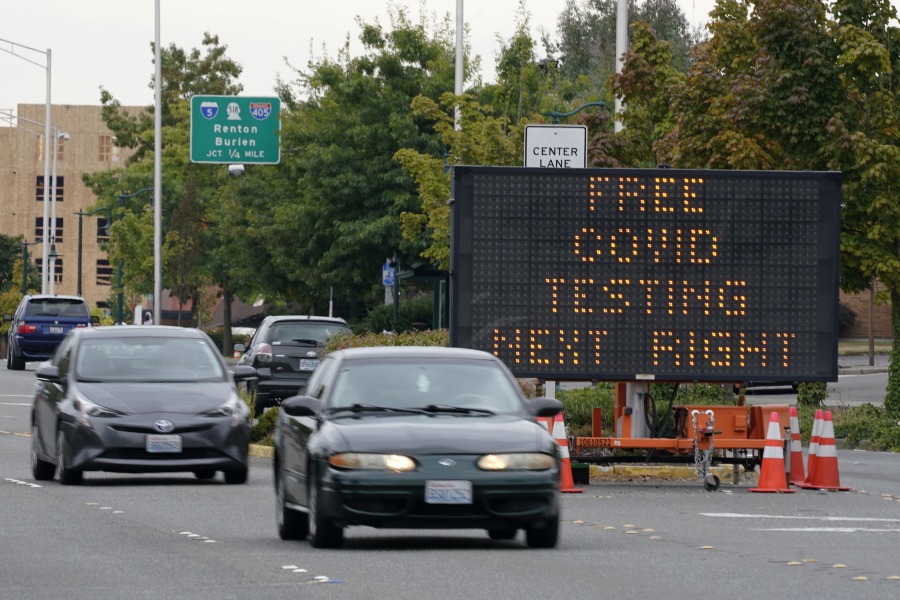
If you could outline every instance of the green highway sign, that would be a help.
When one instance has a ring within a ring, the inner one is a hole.
[[[276,164],[280,162],[280,98],[274,97],[204,96],[192,96],[191,103],[191,128],[190,151],[191,162],[223,164],[241,163],[254,164]]]

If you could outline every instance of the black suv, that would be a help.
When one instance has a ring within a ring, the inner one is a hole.
[[[75,296],[47,295],[25,295],[19,305],[14,315],[4,314],[4,320],[11,322],[8,334],[7,369],[14,370],[24,370],[26,362],[48,360],[70,330],[77,327],[87,327],[99,322],[99,317],[91,317],[85,298]]]
[[[319,316],[270,316],[265,318],[250,341],[250,346],[237,363],[257,368],[258,379],[255,385],[257,414],[287,398],[301,394],[304,390],[312,372],[318,364],[318,358],[327,338],[338,333],[351,332],[350,328],[344,319]]]

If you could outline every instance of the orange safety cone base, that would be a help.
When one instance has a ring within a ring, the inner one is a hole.
[[[811,489],[831,491],[849,491],[854,489],[852,487],[830,486],[816,485],[808,483],[801,483],[796,486],[805,489]]]
[[[749,492],[772,493],[794,493],[797,491],[792,489],[786,488],[753,488],[748,490]]]

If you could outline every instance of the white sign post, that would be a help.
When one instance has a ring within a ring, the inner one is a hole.
[[[526,125],[524,150],[525,154],[524,166],[528,167],[551,168],[586,168],[587,132],[587,127],[583,125],[566,125],[552,124],[550,125]]]

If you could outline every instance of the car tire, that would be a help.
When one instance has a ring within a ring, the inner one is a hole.
[[[31,454],[31,464],[32,474],[35,480],[52,480],[56,472],[56,465],[45,461],[39,457],[38,441],[38,429],[34,425],[32,429]]]
[[[310,486],[309,491],[308,537],[311,545],[316,548],[336,548],[340,547],[343,541],[343,529],[337,526],[322,515],[319,504],[319,491],[317,483],[313,481]]]
[[[504,529],[491,529],[487,530],[489,535],[490,539],[495,540],[511,540],[515,538],[517,534],[518,530],[515,528],[506,528]]]
[[[298,512],[287,507],[286,494],[285,486],[283,476],[276,472],[275,482],[276,492],[276,523],[277,529],[280,539],[285,540],[298,540],[303,539],[307,536],[309,529],[308,522],[308,515]]]
[[[26,366],[26,362],[24,357],[14,352],[12,348],[8,348],[8,368],[11,370],[24,370]]]
[[[207,480],[215,478],[216,471],[213,469],[202,469],[194,471],[195,477],[199,480]]]
[[[73,469],[66,467],[68,457],[65,448],[65,440],[63,432],[59,431],[57,438],[57,469],[60,483],[64,485],[77,485],[81,483],[83,479],[83,471]]]
[[[224,479],[227,484],[243,484],[247,482],[249,469],[245,465],[242,469],[234,470],[224,471]]]
[[[553,548],[557,545],[559,528],[559,514],[555,514],[547,520],[544,527],[539,528],[531,527],[526,530],[526,542],[528,547],[533,548]]]

